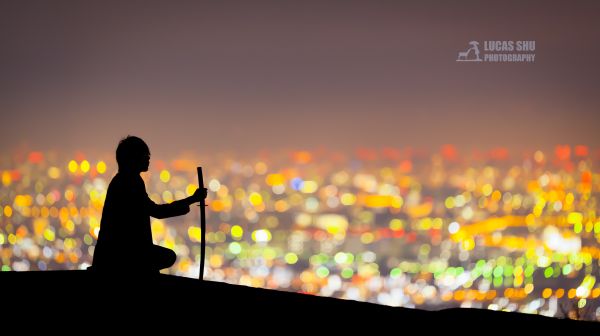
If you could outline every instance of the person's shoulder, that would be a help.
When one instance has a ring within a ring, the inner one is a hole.
[[[109,186],[119,187],[123,186],[132,187],[137,187],[144,186],[144,182],[141,176],[137,174],[129,174],[117,173],[112,179]]]

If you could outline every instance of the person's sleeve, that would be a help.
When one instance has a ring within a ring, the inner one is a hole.
[[[154,202],[146,195],[147,201],[147,207],[149,211],[150,216],[161,219],[161,218],[165,218],[177,216],[186,214],[190,211],[189,209],[189,205],[183,200],[174,201],[174,202],[166,204],[157,204]]]
[[[171,203],[165,204],[157,204],[149,198],[147,193],[142,179],[140,178],[137,185],[136,189],[138,190],[144,205],[147,214],[155,218],[159,218],[159,219],[177,216],[186,214],[190,211],[189,208],[189,204],[185,200],[181,200],[175,201]]]

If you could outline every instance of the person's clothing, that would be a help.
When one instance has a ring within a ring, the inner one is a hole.
[[[171,267],[176,261],[176,255],[174,251],[170,249],[156,245],[152,245],[152,260],[153,262],[151,271],[159,271],[159,270]]]
[[[153,244],[150,221],[150,216],[157,218],[166,218],[185,214],[189,212],[189,204],[182,200],[166,204],[157,205],[148,196],[145,189],[144,182],[139,174],[135,173],[131,174],[119,172],[114,177],[109,185],[102,215],[98,239],[94,250],[93,261],[93,270],[102,270],[136,272],[154,272],[172,265],[176,259],[173,251]]]

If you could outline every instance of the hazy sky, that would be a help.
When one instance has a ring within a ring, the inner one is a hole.
[[[600,144],[597,132],[600,121],[600,1],[416,1],[403,3],[399,1],[238,1],[185,2],[161,1],[1,1],[0,7],[0,150],[5,152],[24,144],[34,149],[92,150],[113,151],[119,139],[129,133],[145,138],[154,153],[178,152],[187,148],[203,152],[227,149],[251,150],[284,147],[309,148],[321,145],[345,149],[360,146],[439,146],[447,142],[463,146],[527,148],[548,147],[558,144],[585,144],[597,148]],[[470,40],[536,40],[535,63],[495,63],[455,62],[458,52],[466,50]]]

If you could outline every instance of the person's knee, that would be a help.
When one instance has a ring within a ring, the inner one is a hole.
[[[170,249],[160,246],[154,245],[153,250],[153,268],[159,270],[173,266],[176,260],[176,255],[174,251]]]
[[[166,260],[168,265],[170,265],[167,267],[173,266],[175,262],[177,257],[176,258],[176,253],[172,250],[169,249],[166,255]]]

